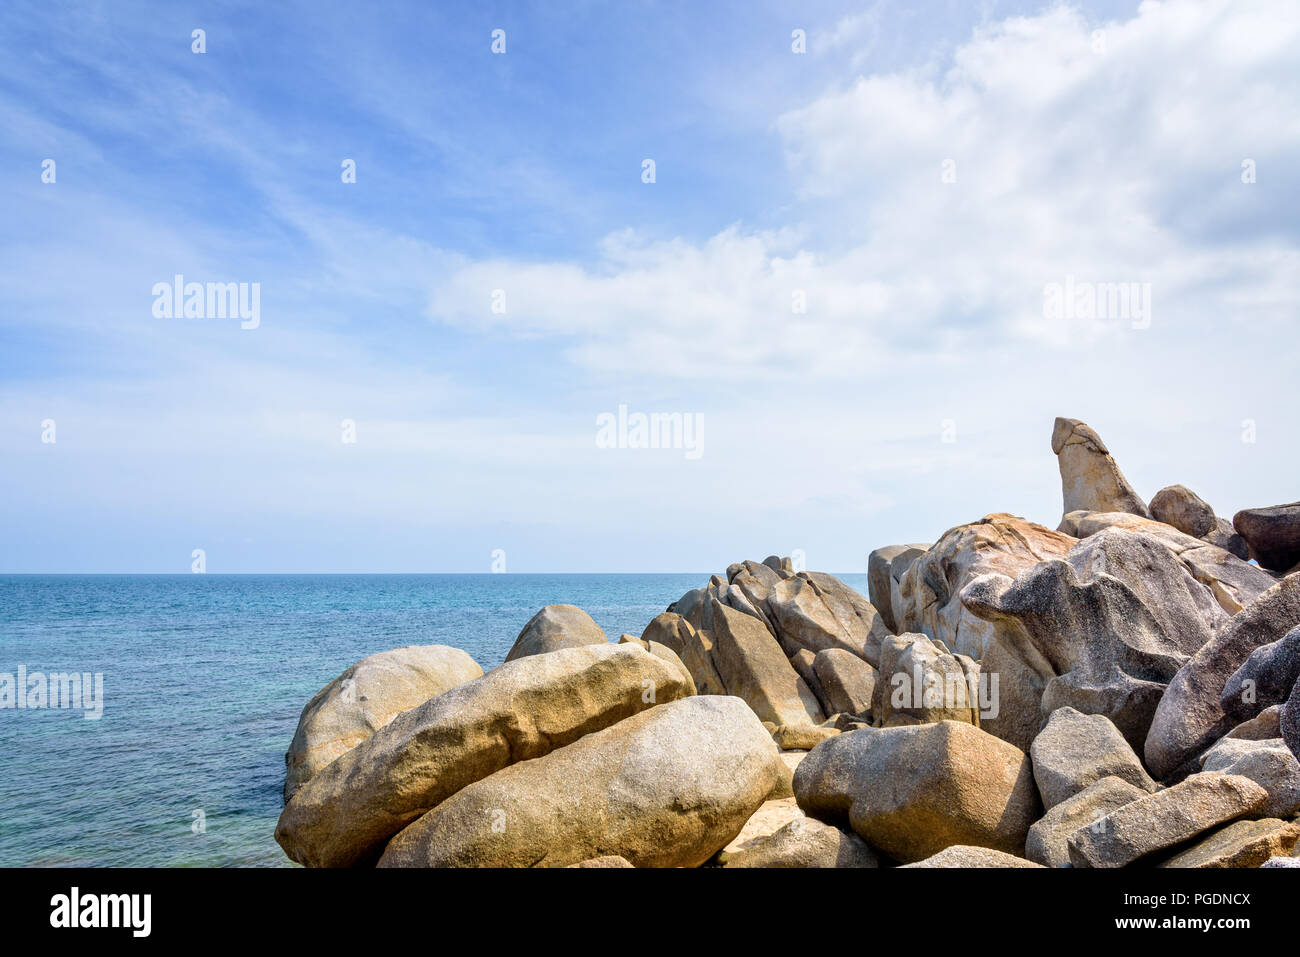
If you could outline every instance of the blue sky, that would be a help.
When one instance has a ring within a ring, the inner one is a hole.
[[[853,572],[878,545],[935,539],[947,527],[1001,510],[1056,525],[1061,491],[1048,440],[1055,415],[1081,417],[1097,428],[1143,495],[1182,481],[1225,513],[1296,498],[1297,307],[1300,303],[1300,16],[1291,2],[1170,4],[860,3],[235,4],[13,3],[0,8],[0,463],[0,572],[185,572],[199,547],[210,571],[487,571],[496,548],[512,571],[711,571],[741,558],[804,550],[810,567]],[[259,283],[261,322],[154,317],[152,287],[180,272],[190,281]],[[619,408],[701,416],[703,452],[597,447],[596,418]],[[1045,319],[1044,288],[1065,281],[1147,284],[1152,321]],[[807,54],[791,51],[792,30],[806,31]],[[492,30],[505,30],[506,53],[491,53]],[[356,161],[356,183],[341,182],[342,160]],[[192,53],[192,30],[205,30],[206,53]],[[356,443],[341,441],[342,420],[356,422]]]

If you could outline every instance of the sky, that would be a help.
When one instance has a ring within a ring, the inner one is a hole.
[[[1079,417],[1097,429],[1141,495],[1182,482],[1224,514],[1300,498],[1300,396],[1300,8],[1291,0],[1055,4],[986,2],[555,3],[4,3],[0,15],[0,573],[190,572],[199,549],[207,572],[489,572],[628,572],[719,572],[733,561],[802,551],[808,568],[859,573],[876,546],[936,540],[947,528],[1003,511],[1056,527],[1062,494],[1050,437],[1055,416]],[[257,289],[257,319],[167,313],[159,302],[175,278]],[[694,426],[690,447],[640,448],[635,432],[601,431],[623,414],[677,413]],[[1053,294],[1131,289],[1133,308],[1051,310]]]

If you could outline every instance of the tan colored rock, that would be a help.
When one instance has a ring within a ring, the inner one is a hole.
[[[606,644],[608,640],[604,632],[584,610],[572,605],[559,604],[544,606],[526,623],[506,657],[506,663],[528,656],[545,653],[565,648]]]
[[[818,725],[825,717],[817,698],[794,670],[778,643],[759,621],[715,601],[712,616],[714,624],[714,660],[729,694],[743,698],[760,718],[781,725]]]
[[[634,867],[625,858],[615,855],[608,855],[587,860],[566,866],[573,868],[621,868],[625,869]]]
[[[943,645],[921,634],[906,634],[887,638],[882,644],[880,658],[881,671],[874,682],[873,723],[880,728],[947,720],[961,721],[978,727],[981,721],[978,684],[979,666],[965,656],[950,654]]]
[[[903,865],[906,868],[1039,868],[1043,865],[1012,854],[984,847],[964,845],[953,845],[924,860]]]
[[[805,816],[793,795],[767,800],[748,818],[737,835],[725,846],[720,854],[736,854],[746,845],[758,839],[769,837],[791,822]]]
[[[1253,781],[1240,776],[1204,772],[1192,775],[1180,783],[1120,807],[1094,824],[1077,830],[1068,840],[1070,859],[1074,867],[1112,868],[1124,866],[1170,850],[1198,835],[1258,810],[1267,800],[1267,792]]]
[[[775,584],[766,599],[766,604],[782,646],[789,656],[803,647],[816,653],[829,648],[844,649],[872,663],[880,642],[889,632],[879,612],[864,596],[833,576],[814,572],[800,572]]]
[[[1094,430],[1079,420],[1058,417],[1055,421],[1051,444],[1053,452],[1057,455],[1062,482],[1064,504],[1063,515],[1079,510],[1103,512],[1128,512],[1149,518],[1150,514],[1145,503],[1123,475],[1108,449]]]
[[[914,726],[860,730],[839,735],[818,746],[805,757],[794,774],[794,790],[802,810],[831,824],[845,820],[868,844],[901,862],[919,861],[955,844],[971,844],[1017,854],[1023,850],[1028,829],[1042,812],[1028,756],[1011,745],[968,724],[948,721]]]
[[[1199,758],[1202,770],[1248,777],[1268,792],[1269,800],[1258,812],[1259,816],[1266,817],[1291,818],[1300,812],[1300,764],[1281,738],[1254,740],[1224,737]]]
[[[1145,792],[1155,791],[1156,785],[1142,766],[1136,754],[1115,726],[1103,715],[1086,715],[1066,706],[1053,712],[1043,730],[1035,739],[1030,751],[1035,777],[1045,808],[1049,810],[1105,777],[1116,776]]]
[[[679,656],[670,648],[659,642],[641,638],[628,634],[622,634],[617,644],[637,644],[652,654],[679,670],[684,680],[690,684],[691,694],[697,693],[691,672],[685,665]]]
[[[307,866],[341,867],[373,862],[391,836],[460,789],[515,762],[538,757],[655,705],[688,695],[690,689],[678,670],[638,646],[605,644],[563,649],[506,663],[482,677],[456,687],[400,715],[374,735],[321,770],[295,793],[282,811],[275,837],[290,858]]]
[[[878,610],[888,631],[896,634],[901,630],[894,615],[894,608],[896,603],[895,592],[908,565],[928,550],[929,544],[887,546],[873,550],[868,558],[868,596],[871,604]]]
[[[318,771],[364,741],[400,714],[462,683],[483,676],[482,668],[465,652],[445,645],[408,646],[371,655],[351,666],[321,690],[305,706],[286,756],[284,795],[286,801]]]
[[[772,834],[755,838],[733,851],[724,850],[718,857],[719,864],[725,868],[879,868],[879,860],[874,851],[857,835],[801,815],[783,826]]]
[[[480,867],[561,866],[604,855],[619,855],[637,867],[694,867],[704,863],[734,838],[772,790],[780,764],[777,749],[747,705],[733,697],[695,696],[660,705],[536,759],[515,764],[458,791],[393,838],[379,862],[381,867]]]
[[[853,715],[863,715],[871,709],[877,677],[876,670],[865,660],[846,650],[833,648],[819,651],[814,659],[813,668],[821,690],[826,713],[843,713]]]
[[[708,634],[698,631],[682,615],[672,612],[663,612],[650,622],[641,637],[643,641],[661,644],[675,653],[690,673],[698,694],[705,695],[724,695],[728,693],[714,663],[712,638]]]
[[[1116,809],[1146,796],[1149,792],[1116,777],[1104,777],[1051,808],[1029,829],[1024,856],[1042,865],[1055,868],[1069,865],[1068,839],[1079,829],[1095,825]]]
[[[780,725],[772,734],[773,741],[783,750],[811,750],[823,741],[840,733],[839,729],[833,727],[802,725]]]
[[[1163,862],[1160,866],[1166,868],[1258,868],[1271,858],[1290,855],[1300,840],[1300,824],[1274,819],[1237,821],[1215,832],[1203,841]]]

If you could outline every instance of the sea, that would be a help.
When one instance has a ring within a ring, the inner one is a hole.
[[[584,608],[615,642],[622,633],[641,634],[648,622],[686,591],[707,584],[709,574],[232,575],[0,575],[0,705],[5,675],[67,673],[103,676],[102,715],[87,719],[96,709],[0,707],[0,866],[291,866],[272,836],[282,805],[284,755],[306,701],[350,664],[375,652],[413,644],[445,644],[464,649],[486,670],[501,664],[523,625],[546,604],[567,603]],[[839,576],[865,594],[865,574]]]

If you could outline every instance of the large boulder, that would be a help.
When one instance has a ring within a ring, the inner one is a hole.
[[[1084,715],[1069,706],[1053,712],[1044,728],[1034,740],[1030,750],[1036,782],[1045,808],[1049,810],[1084,790],[1100,779],[1113,776],[1145,791],[1153,791],[1157,786],[1142,766],[1136,754],[1114,725],[1103,715]]]
[[[1280,738],[1258,740],[1224,737],[1200,757],[1201,770],[1244,776],[1256,782],[1268,792],[1268,801],[1259,811],[1260,816],[1289,818],[1300,812],[1300,763]]]
[[[819,745],[805,757],[794,774],[794,793],[805,812],[833,824],[845,821],[872,846],[903,863],[922,860],[954,844],[977,845],[1016,854],[1022,851],[1028,829],[1042,812],[1028,757],[1013,746],[968,724],[945,721],[938,723],[881,729],[869,728],[842,734]]]
[[[1300,675],[1300,624],[1277,641],[1263,645],[1253,651],[1242,665],[1228,679],[1220,696],[1220,705],[1226,715],[1236,722],[1243,722],[1255,717],[1267,708],[1285,703]]]
[[[777,641],[757,619],[715,601],[712,614],[714,629],[714,660],[729,694],[743,698],[760,718],[778,725],[820,724],[826,717],[815,695],[790,664]]]
[[[674,652],[690,673],[699,695],[726,695],[727,691],[714,663],[712,638],[706,633],[697,631],[682,615],[672,612],[664,612],[652,620],[641,636],[643,641],[660,644]]]
[[[1300,622],[1300,576],[1293,576],[1282,580],[1221,627],[1212,639],[1189,659],[1172,679],[1156,710],[1145,744],[1145,764],[1156,778],[1165,778],[1186,767],[1213,743],[1232,729],[1235,721],[1223,711],[1220,698],[1227,681],[1258,647],[1278,640]]]
[[[771,834],[757,837],[732,850],[723,850],[717,861],[725,868],[879,868],[879,860],[874,851],[857,835],[800,814]]]
[[[524,626],[506,657],[505,661],[510,662],[524,657],[550,652],[564,648],[604,644],[608,642],[606,634],[584,610],[572,605],[558,604],[543,607]]]
[[[1048,810],[1030,829],[1026,838],[1025,857],[1049,868],[1069,866],[1068,839],[1081,828],[1095,826],[1114,810],[1146,796],[1149,792],[1117,777],[1102,778]]]
[[[735,837],[772,789],[780,764],[777,750],[755,715],[738,698],[717,696],[701,696],[666,702],[536,759],[514,764],[459,791],[393,837],[378,864],[384,867],[479,867],[564,866],[594,857],[618,854],[636,867],[694,867],[703,864]]]
[[[865,597],[833,576],[814,572],[800,572],[774,584],[765,600],[776,633],[787,654],[795,654],[801,647],[816,652],[831,648],[847,650],[869,662],[874,663],[881,640],[890,633],[880,613]]]
[[[966,656],[951,654],[943,644],[922,634],[904,634],[889,637],[882,643],[880,657],[881,671],[876,677],[872,705],[873,723],[879,728],[951,720],[979,726],[981,722],[979,666]]]
[[[1064,514],[1079,510],[1106,512],[1119,511],[1150,517],[1146,504],[1123,475],[1108,449],[1094,430],[1079,420],[1059,417],[1055,420],[1051,443],[1053,452],[1057,455],[1063,490]]]
[[[1300,839],[1300,824],[1276,819],[1237,821],[1215,832],[1199,843],[1163,862],[1160,866],[1166,868],[1257,868],[1272,858],[1291,854]]]
[[[845,713],[851,715],[863,715],[871,708],[877,677],[876,670],[866,661],[849,651],[836,648],[830,648],[818,652],[814,660],[813,669],[822,693],[821,698],[828,714]]]
[[[1153,518],[1172,527],[1185,534],[1208,542],[1226,550],[1242,559],[1250,559],[1249,549],[1244,539],[1236,533],[1231,522],[1217,516],[1211,506],[1189,489],[1181,485],[1174,485],[1161,490],[1151,500],[1150,511]]]
[[[501,666],[397,716],[388,725],[317,773],[287,802],[276,827],[276,839],[291,859],[308,866],[351,866],[375,861],[388,838],[457,791],[515,762],[538,757],[655,705],[688,695],[690,689],[679,670],[634,644],[618,645],[607,643],[530,656]]]
[[[1149,536],[1111,529],[1081,540],[1063,560],[1047,560],[1021,573],[1014,581],[1002,575],[986,575],[969,584],[960,596],[968,609],[996,626],[1004,647],[1018,649],[1042,680],[1041,712],[1044,717],[1059,707],[1069,706],[1086,714],[1105,714],[1135,748],[1141,748],[1165,687],[1189,657],[1209,640],[1215,626],[1227,618],[1207,588],[1196,581],[1161,543]]]
[[[1043,865],[1012,854],[984,847],[964,845],[953,845],[926,859],[912,863],[903,865],[904,868],[1039,868]]]
[[[1094,824],[1079,829],[1068,840],[1071,863],[1076,867],[1107,868],[1121,867],[1172,849],[1198,835],[1258,810],[1268,800],[1265,790],[1246,777],[1214,773],[1198,773],[1176,785],[1121,806]]]
[[[641,638],[626,633],[621,635],[618,644],[637,644],[652,654],[679,670],[683,678],[689,685],[690,689],[689,694],[698,694],[692,675],[681,659],[672,649],[661,643]]]
[[[1039,705],[1044,685],[1055,675],[1046,660],[1017,633],[1001,629],[967,609],[960,597],[963,588],[980,575],[998,573],[1011,578],[1041,562],[1066,556],[1076,539],[1010,515],[998,514],[947,531],[938,542],[910,564],[899,583],[898,631],[922,633],[943,643],[946,648],[980,663],[981,671],[999,678],[998,714],[982,717],[982,728],[1026,750],[1041,724]]]
[[[907,567],[930,547],[925,544],[893,545],[873,550],[868,557],[868,596],[871,604],[878,610],[888,631],[894,633],[900,632],[899,623],[893,611],[897,602],[896,590]]]
[[[1300,502],[1271,507],[1246,509],[1239,512],[1233,517],[1233,525],[1249,546],[1252,557],[1263,567],[1284,573],[1295,568],[1300,561]]]
[[[441,645],[403,647],[370,655],[348,668],[316,694],[304,708],[285,758],[286,772],[284,795],[286,801],[317,772],[373,735],[398,715],[456,686],[482,676],[482,668],[463,650]]]

